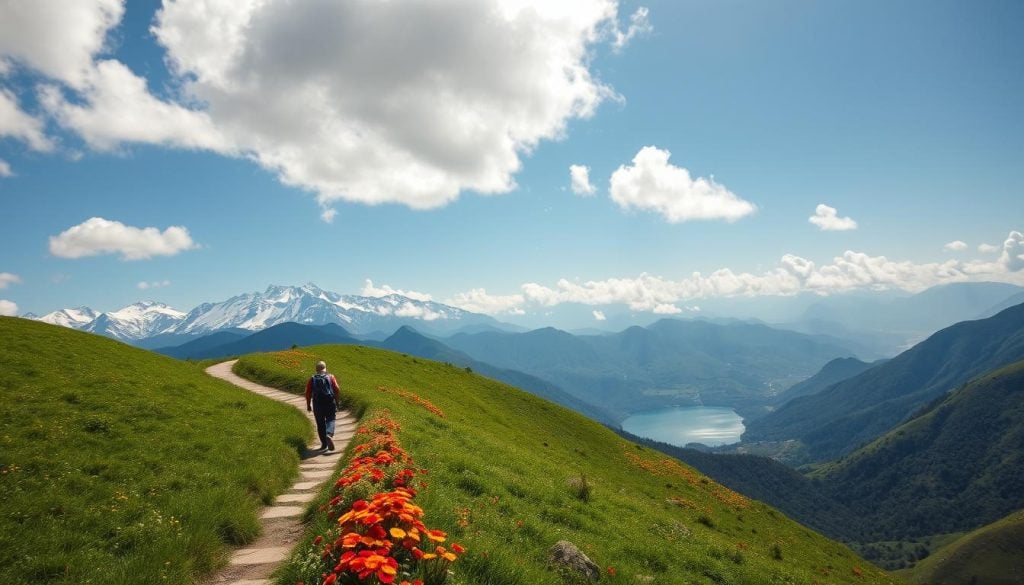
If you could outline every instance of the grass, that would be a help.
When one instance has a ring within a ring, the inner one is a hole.
[[[243,376],[293,392],[300,392],[317,359],[325,359],[342,384],[342,400],[359,417],[387,410],[402,426],[399,438],[418,466],[430,470],[417,501],[425,509],[427,525],[448,532],[451,539],[465,545],[469,551],[453,565],[452,584],[562,584],[563,578],[546,567],[547,550],[559,540],[571,540],[603,569],[602,583],[899,583],[898,579],[871,566],[843,546],[793,522],[771,508],[730,491],[675,460],[622,439],[605,427],[559,406],[453,366],[360,346],[324,346],[242,357],[235,370]],[[310,534],[279,577],[279,583],[319,583],[318,550],[308,542],[330,524],[316,509],[329,498],[327,488],[309,508]],[[581,497],[579,479],[586,477],[586,498]]]
[[[988,585],[1018,585],[1024,582],[1024,511],[1018,511],[1002,519],[971,532],[938,549],[911,569],[900,572],[908,581],[925,585],[968,585],[982,583]]]
[[[192,584],[225,562],[230,546],[253,540],[259,529],[257,510],[285,489],[297,474],[298,450],[310,436],[309,424],[296,409],[257,396],[205,375],[197,367],[93,335],[22,319],[0,318],[0,491],[0,583]]]

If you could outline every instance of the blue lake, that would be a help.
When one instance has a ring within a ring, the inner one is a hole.
[[[728,407],[698,407],[675,407],[635,414],[624,420],[621,426],[624,430],[635,435],[682,447],[691,442],[702,443],[709,446],[714,446],[738,442],[745,428],[741,417]]]

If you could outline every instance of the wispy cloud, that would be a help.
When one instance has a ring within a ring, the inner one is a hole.
[[[141,290],[146,290],[150,289],[167,287],[171,285],[171,282],[168,280],[163,280],[161,281],[142,281],[137,284],[137,288]]]
[[[965,250],[969,247],[967,243],[959,240],[955,240],[944,244],[943,249],[946,251],[961,251]]]
[[[415,300],[426,302],[432,300],[432,295],[410,290],[404,290],[396,289],[386,284],[379,287],[375,286],[372,280],[366,278],[364,286],[361,292],[362,296],[375,297],[382,297],[397,294]]]
[[[652,32],[653,28],[649,20],[649,10],[645,7],[639,7],[630,17],[630,24],[624,32],[616,25],[613,31],[613,49],[617,51],[622,50],[635,37]]]
[[[0,289],[4,289],[13,284],[18,284],[22,283],[21,277],[16,274],[5,272],[0,272]]]
[[[598,321],[605,321],[608,319],[607,318],[604,312],[599,310],[593,310],[592,313],[593,317]]]

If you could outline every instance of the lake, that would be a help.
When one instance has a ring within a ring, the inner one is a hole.
[[[745,429],[742,419],[733,409],[726,407],[712,407],[697,406],[693,407],[673,407],[635,414],[624,420],[621,426],[624,430],[635,435],[682,447],[691,442],[697,442],[710,446],[714,446],[738,442]]]

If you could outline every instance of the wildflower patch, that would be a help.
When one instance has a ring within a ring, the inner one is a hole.
[[[275,362],[290,369],[301,369],[307,367],[316,361],[316,355],[299,350],[284,350],[269,354]]]
[[[657,461],[651,461],[627,450],[624,455],[630,463],[655,475],[676,477],[681,479],[690,485],[708,492],[713,497],[724,504],[735,509],[744,509],[749,507],[749,499],[723,486],[710,482],[705,478],[675,460],[668,458],[663,458]]]
[[[413,404],[420,406],[429,412],[441,418],[445,417],[444,411],[429,401],[410,391],[395,387],[378,386],[378,391],[386,393],[390,393],[398,395],[402,397],[407,401]]]
[[[465,550],[460,544],[442,545],[447,539],[446,532],[428,528],[423,521],[424,511],[413,502],[416,495],[415,478],[428,472],[424,469],[417,469],[411,457],[401,446],[396,436],[401,426],[383,411],[357,430],[354,441],[362,440],[352,449],[355,455],[334,485],[334,497],[320,509],[334,521],[330,531],[314,538],[313,545],[319,550],[320,584],[325,585],[340,583],[392,584],[400,581],[400,585],[440,585],[446,582],[450,566]]]

